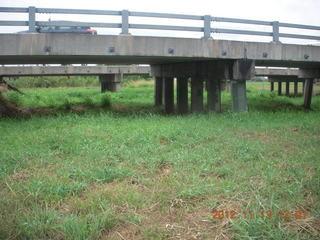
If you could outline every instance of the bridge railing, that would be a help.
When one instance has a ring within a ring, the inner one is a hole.
[[[166,13],[157,13],[139,12],[124,10],[120,11],[98,10],[72,9],[42,8],[31,7],[25,8],[16,8],[0,7],[0,12],[15,13],[28,13],[28,21],[0,21],[0,26],[28,26],[30,32],[35,32],[37,26],[83,26],[105,28],[121,28],[121,34],[130,34],[129,29],[136,29],[161,30],[183,31],[202,32],[204,38],[211,38],[213,33],[228,34],[245,35],[262,36],[271,37],[274,42],[280,42],[280,38],[289,38],[315,40],[320,40],[320,35],[308,35],[298,34],[302,30],[313,30],[318,31],[320,30],[320,26],[314,26],[297,24],[264,21],[243,19],[231,18],[215,17],[208,15],[201,16],[197,15],[172,14]],[[121,16],[121,22],[117,23],[96,22],[52,21],[37,21],[36,16],[37,13],[48,14],[75,14],[98,15]],[[129,21],[130,17],[156,18],[175,19],[202,21],[202,27],[188,26],[143,24],[131,24]],[[222,28],[214,27],[215,23],[231,23],[247,25],[271,26],[271,31],[263,31],[245,30],[234,28]],[[296,33],[289,33],[281,32],[282,28],[296,29]]]

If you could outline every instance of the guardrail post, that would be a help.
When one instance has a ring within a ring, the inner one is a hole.
[[[123,10],[121,11],[122,19],[122,30],[121,34],[123,34],[128,35],[129,33],[129,11],[127,10]]]
[[[36,8],[32,6],[33,7],[29,7],[28,10],[29,15],[29,19],[28,23],[29,29],[30,32],[34,32],[36,31],[36,27],[35,23],[36,25],[35,18],[36,12]]]
[[[274,21],[273,23],[272,21],[273,31],[273,41],[276,42],[280,42],[279,39],[279,23],[278,21]]]
[[[204,18],[204,38],[211,38],[211,16],[209,15],[205,15]]]

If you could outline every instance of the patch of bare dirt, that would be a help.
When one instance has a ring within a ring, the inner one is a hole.
[[[190,204],[181,199],[173,199],[166,209],[160,209],[156,206],[141,210],[135,213],[142,217],[141,223],[137,225],[128,223],[122,223],[117,226],[102,238],[103,239],[121,240],[126,239],[135,240],[150,239],[150,232],[162,237],[161,239],[182,239],[186,240],[209,239],[234,239],[230,229],[233,224],[227,219],[220,219],[212,220],[213,213],[211,207],[200,207],[201,201],[197,203],[199,207],[195,206],[190,209]],[[215,209],[222,210],[239,210],[239,202],[226,200],[223,196],[216,196],[219,200]]]
[[[179,212],[162,211],[156,210],[142,213],[143,219],[140,225],[135,225],[127,223],[120,224],[103,238],[101,239],[108,239],[121,240],[125,239],[136,240],[148,239],[150,232],[163,237],[163,239],[182,239],[186,240],[209,239],[232,239],[232,235],[229,230],[231,226],[230,222],[227,220],[222,220],[214,221],[210,220],[210,209],[206,208],[201,208],[194,211],[177,211]]]
[[[166,176],[170,175],[173,169],[173,166],[171,164],[167,163],[161,163],[158,165],[159,173],[162,176]]]
[[[20,172],[16,172],[10,175],[9,178],[10,179],[14,181],[24,181],[28,179],[29,178],[29,174],[25,173],[27,172],[21,171]]]
[[[320,237],[320,217],[316,218],[311,216],[310,215],[305,209],[301,208],[297,210],[299,212],[304,211],[306,212],[305,216],[303,213],[299,218],[295,217],[292,217],[290,220],[283,223],[284,225],[288,230],[297,232],[306,233],[310,234],[314,236]],[[296,212],[292,211],[290,216],[295,216]],[[317,239],[319,238],[314,238]]]
[[[271,136],[264,132],[248,132],[243,135],[245,138],[258,140],[259,141],[263,143],[274,143],[278,141],[278,139],[273,137],[274,136]]]

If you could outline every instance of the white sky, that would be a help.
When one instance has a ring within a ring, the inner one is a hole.
[[[58,8],[89,9],[112,10],[122,10],[152,12],[174,13],[198,15],[209,15],[219,17],[237,18],[284,22],[320,26],[320,0],[267,0],[263,1],[259,0],[200,0],[192,1],[184,0],[180,1],[166,0],[114,0],[110,1],[96,0],[79,0],[75,1],[59,0],[0,0],[0,7],[24,7],[33,6],[37,7]],[[105,22],[120,22],[120,18],[116,17],[79,15],[74,15],[70,16],[64,15],[42,15],[37,14],[37,20],[63,20]],[[129,23],[160,24],[198,26],[203,26],[202,21],[189,21],[142,18],[131,18]],[[202,37],[202,33],[186,32],[159,31],[135,30],[129,30],[133,35],[154,35],[184,37]],[[236,24],[219,24],[214,27],[231,27],[237,29],[244,29],[262,31],[271,31],[270,27],[246,25],[240,26]],[[240,40],[252,40],[271,41],[271,38],[246,36],[219,35],[213,34],[214,38],[218,38]],[[19,14],[0,13],[0,20],[19,20],[26,19],[27,15]],[[107,29],[98,29],[99,34],[117,34],[121,30]],[[16,32],[24,29],[13,27],[0,27],[0,32]],[[303,32],[299,29],[295,29],[295,34],[304,34],[320,36],[319,31],[309,31]],[[307,43],[311,41],[304,40],[300,43]],[[294,40],[295,43],[299,43],[299,40]]]

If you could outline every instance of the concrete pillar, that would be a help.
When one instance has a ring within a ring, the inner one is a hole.
[[[122,74],[106,74],[104,75],[100,75],[99,78],[101,85],[101,92],[103,93],[107,91],[114,92],[119,92],[121,89],[121,83],[123,76]]]
[[[311,78],[313,79],[305,79],[305,83],[304,96],[304,108],[309,109],[311,108],[311,102],[313,90],[313,80],[315,79]]]
[[[155,105],[157,106],[162,105],[164,101],[163,100],[163,95],[164,89],[163,91],[164,86],[162,85],[164,85],[164,81],[162,77],[155,77],[155,87],[154,85],[155,94],[154,92],[155,98]]]
[[[203,110],[203,80],[201,77],[197,76],[193,76],[191,79],[191,111],[194,112],[202,112]]]
[[[304,94],[305,88],[305,79],[303,79],[302,82],[302,91]]]
[[[285,93],[288,98],[290,94],[290,82],[288,81],[286,81],[286,93]]]
[[[214,78],[214,76],[209,76],[206,83],[207,87],[207,97],[208,111],[214,112],[218,113],[221,112],[221,83],[219,79],[218,78]]]
[[[246,92],[246,81],[244,80],[234,80],[236,81],[231,81],[231,87],[232,105],[232,110],[238,112],[243,112],[248,111],[247,99]]]
[[[248,80],[252,79],[255,75],[255,62],[251,60],[238,60],[233,63],[232,70],[231,94],[232,98],[232,107],[233,111],[241,112],[245,112],[248,111],[247,99],[246,90],[246,80]]]
[[[274,91],[274,82],[272,81],[270,81],[270,90],[271,92]]]
[[[186,77],[178,77],[177,80],[177,110],[179,114],[184,114],[188,113],[188,78]]]
[[[298,95],[298,81],[296,81],[298,80],[294,81],[294,97],[297,97]]]
[[[281,96],[282,94],[282,83],[279,79],[278,84],[278,96]]]
[[[165,77],[164,80],[164,94],[165,112],[168,114],[170,114],[174,112],[174,78],[172,77]]]

